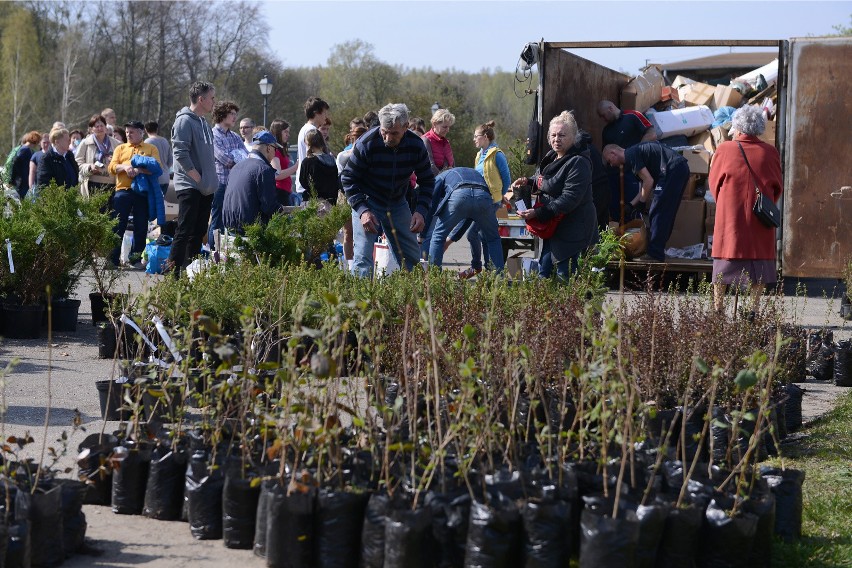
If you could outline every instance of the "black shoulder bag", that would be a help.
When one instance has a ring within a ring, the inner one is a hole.
[[[749,163],[743,148],[739,141],[737,144],[742,154],[750,173],[756,195],[753,211],[759,220],[766,226],[772,228],[776,228],[780,226],[780,212],[776,204],[762,193],[759,188],[753,171]]]

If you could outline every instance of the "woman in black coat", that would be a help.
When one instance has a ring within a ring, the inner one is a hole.
[[[576,270],[580,256],[598,240],[597,222],[592,191],[592,163],[587,147],[579,145],[578,128],[572,113],[565,111],[551,120],[548,133],[548,141],[552,149],[542,160],[536,173],[532,178],[520,178],[512,184],[514,190],[531,184],[533,193],[538,193],[540,205],[518,214],[526,220],[548,221],[560,214],[564,216],[558,224],[552,237],[543,240],[540,260],[540,275],[547,277],[555,264],[557,276],[566,279]]]
[[[39,163],[36,178],[35,190],[47,185],[53,180],[58,185],[64,185],[67,189],[79,184],[79,171],[77,163],[69,152],[71,140],[68,129],[53,129],[50,133],[51,148],[44,155]]]

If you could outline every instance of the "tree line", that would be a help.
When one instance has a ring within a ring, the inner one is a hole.
[[[240,114],[262,123],[262,99],[257,83],[265,74],[273,84],[268,119],[283,118],[298,128],[304,121],[303,103],[309,96],[320,96],[330,104],[333,118],[332,149],[339,150],[350,119],[391,102],[406,102],[414,115],[428,120],[435,101],[455,114],[457,121],[449,136],[459,165],[472,165],[475,152],[471,139],[474,126],[493,119],[497,124],[498,141],[504,148],[524,136],[532,107],[532,97],[519,98],[513,90],[514,73],[484,70],[475,74],[456,70],[412,69],[380,61],[370,44],[356,38],[334,46],[324,66],[285,67],[260,39],[271,33],[258,4],[244,0],[237,2],[172,1],[88,2],[30,0],[0,3],[0,95],[6,103],[0,110],[0,139],[11,148],[27,130],[46,130],[56,119],[83,131],[90,115],[107,107],[115,109],[120,123],[129,120],[156,120],[166,134],[178,110],[188,104],[188,87],[196,79],[214,83],[218,100],[234,100],[241,108]]]

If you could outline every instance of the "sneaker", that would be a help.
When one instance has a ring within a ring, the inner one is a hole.
[[[460,272],[459,273],[459,279],[465,280],[469,279],[477,275],[482,272],[482,268],[469,268],[465,270]]]

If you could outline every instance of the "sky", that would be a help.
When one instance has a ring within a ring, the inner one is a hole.
[[[514,71],[525,43],[539,41],[569,41],[699,39],[785,39],[834,33],[833,25],[851,26],[852,1],[755,1],[751,2],[678,0],[673,2],[555,1],[472,1],[438,2],[407,0],[362,2],[269,0],[260,3],[271,29],[269,45],[285,67],[325,65],[333,45],[359,38],[373,45],[375,55],[384,62],[411,68],[453,69],[475,73],[484,69]],[[668,63],[727,52],[729,48],[583,49],[574,53],[608,67],[634,74],[647,63]],[[735,51],[759,51],[759,48],[735,48]]]

